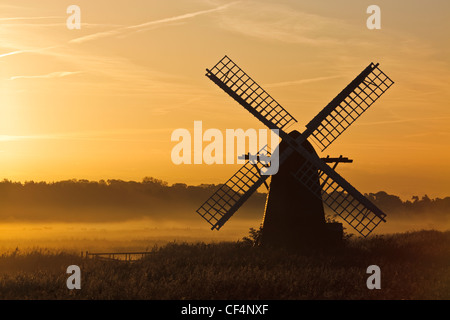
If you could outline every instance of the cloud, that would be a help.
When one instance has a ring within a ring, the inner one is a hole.
[[[14,76],[9,79],[9,80],[26,79],[43,79],[56,78],[60,78],[76,74],[78,74],[82,73],[81,71],[78,71],[74,72],[54,72],[47,74],[43,75],[25,76]]]
[[[263,86],[269,88],[280,87],[284,87],[286,86],[299,85],[314,82],[322,81],[339,78],[344,77],[339,75],[338,75],[336,76],[320,77],[307,79],[303,79],[291,81],[282,82],[267,84]]]
[[[119,28],[112,30],[101,32],[96,33],[70,40],[69,43],[81,43],[101,38],[120,34],[128,32],[139,31],[165,24],[173,22],[176,22],[215,12],[221,11],[238,2],[233,2],[231,3],[214,8],[185,14],[172,17],[156,20],[140,24]]]
[[[126,29],[140,29],[169,22],[173,22],[181,20],[189,19],[197,16],[206,14],[219,11],[226,9],[232,5],[237,3],[237,1],[211,9],[199,11],[182,15],[166,18],[137,25],[126,27]]]
[[[69,43],[77,43],[77,44],[93,40],[98,39],[104,37],[120,34],[120,30],[124,30],[122,28],[118,29],[109,31],[101,32],[85,36],[70,40]]]
[[[171,133],[171,128],[163,128],[161,129],[155,128],[153,129],[121,129],[106,131],[108,130],[98,131],[85,131],[75,132],[55,133],[45,134],[23,135],[0,135],[0,142],[28,141],[39,140],[72,140],[95,141],[148,141],[148,135],[152,135],[156,133]]]
[[[19,20],[33,20],[50,19],[64,19],[64,17],[62,16],[39,16],[37,17],[12,17],[0,18],[0,21],[4,21]]]
[[[384,124],[392,124],[405,123],[418,122],[422,123],[425,121],[446,121],[450,119],[450,117],[444,117],[431,117],[411,118],[406,118],[390,120],[379,121],[371,122],[364,122],[358,123],[358,125],[363,126],[368,126]]]
[[[9,26],[7,27],[12,27],[16,28],[21,27],[25,28],[26,27],[34,28],[43,27],[60,27],[64,28],[66,27],[66,23],[67,22],[63,21],[62,22],[48,23],[20,23],[12,22],[14,23],[3,22],[0,24],[4,27]],[[91,23],[83,22],[82,26],[84,30],[85,29],[89,28],[110,27],[121,27],[124,25],[116,24],[109,24]]]
[[[78,72],[88,73],[92,76],[85,79],[83,82],[86,86],[88,81],[91,88],[98,87],[99,94],[104,94],[105,87],[109,87],[111,95],[130,95],[154,93],[158,95],[166,95],[171,97],[180,96],[197,96],[202,94],[202,90],[186,82],[184,78],[179,75],[175,75],[160,71],[152,70],[148,68],[144,68],[125,57],[86,53],[82,48],[73,47],[65,45],[61,45],[40,49],[32,49],[19,47],[13,48],[18,51],[7,53],[12,54],[31,52],[41,54],[46,56],[54,61],[62,61],[68,64],[64,68]],[[54,78],[73,75],[65,73],[50,73],[42,75],[38,74],[10,74],[6,79],[12,80],[25,79],[39,79]],[[12,47],[13,43],[7,43],[8,46]],[[54,50],[46,50],[52,48]]]
[[[313,45],[334,45],[340,43],[343,39],[337,39],[335,35],[348,34],[349,26],[341,20],[335,18],[304,12],[290,6],[278,3],[261,1],[247,1],[239,6],[239,10],[235,10],[232,15],[222,15],[221,26],[226,30],[265,40]]]
[[[13,55],[25,53],[39,53],[39,52],[55,48],[58,46],[52,46],[50,47],[41,48],[31,49],[26,49],[18,50],[2,54],[0,54],[0,58]]]
[[[442,131],[433,131],[429,132],[421,133],[405,135],[404,137],[407,138],[412,138],[425,137],[432,136],[430,137],[435,138],[438,136],[444,136],[442,137],[450,136],[450,132]]]
[[[0,58],[7,56],[18,54],[22,53],[29,52],[28,50],[15,50],[17,51],[8,52],[10,53],[0,54]]]
[[[192,85],[184,83],[180,77],[165,73],[143,68],[124,57],[86,54],[83,49],[69,44],[81,43],[103,37],[118,34],[125,36],[133,32],[143,31],[147,29],[185,21],[199,16],[221,11],[236,3],[232,2],[224,5],[217,5],[209,9],[197,11],[124,27],[120,25],[114,26],[112,30],[99,32],[61,43],[43,48],[31,48],[24,43],[29,43],[30,33],[25,39],[22,32],[18,31],[12,24],[0,31],[0,46],[8,49],[12,52],[0,53],[0,59],[24,53],[37,53],[69,63],[68,68],[88,72],[96,76],[92,80],[91,85],[105,86],[105,78],[108,78],[108,86],[116,88],[113,94],[147,94],[151,92],[173,96],[175,91],[177,95],[192,96],[198,93]],[[53,73],[44,75],[9,75],[9,80],[26,79],[39,79],[54,78],[71,75],[62,73]],[[53,38],[43,38],[43,40],[50,40],[49,46],[55,43]],[[42,31],[34,29],[31,34],[39,35]],[[15,16],[20,24],[19,19],[25,17]]]

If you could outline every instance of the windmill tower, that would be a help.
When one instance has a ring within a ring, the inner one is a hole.
[[[385,214],[335,171],[337,164],[341,162],[352,162],[347,158],[319,158],[308,139],[314,142],[323,151],[337,138],[387,90],[394,82],[378,68],[378,64],[371,63],[346,87],[306,125],[306,129],[302,133],[295,131],[288,133],[284,131],[297,120],[229,58],[225,55],[212,69],[208,69],[205,75],[270,129],[278,129],[281,140],[279,147],[279,171],[271,179],[264,215],[261,244],[265,246],[308,247],[326,244],[336,238],[336,234],[342,233],[342,228],[335,224],[331,225],[325,222],[324,203],[359,233],[366,238],[381,222],[385,222]],[[260,174],[261,167],[268,166],[261,161],[248,161],[201,206],[197,211],[214,229],[219,230],[253,193],[267,180],[269,176]],[[263,154],[269,150],[259,150]],[[335,163],[331,168],[328,163]]]

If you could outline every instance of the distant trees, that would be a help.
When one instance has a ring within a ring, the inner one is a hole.
[[[403,203],[400,197],[394,195],[390,195],[383,191],[381,191],[377,193],[370,193],[365,195],[368,199],[374,203],[391,210],[399,210],[403,205]]]
[[[402,201],[398,196],[390,195],[383,191],[376,193],[371,193],[364,195],[386,213],[394,215],[392,216],[409,215],[417,216],[438,215],[445,217],[450,218],[450,197],[430,199],[428,195],[425,195],[420,198],[419,196],[413,196],[411,200]]]
[[[27,181],[23,183],[4,180],[0,182],[0,221],[18,220],[23,221],[81,221],[118,221],[143,218],[160,219],[195,219],[200,217],[194,211],[220,186],[204,184],[197,186],[189,186],[183,183],[177,183],[169,186],[168,182],[151,177],[145,177],[141,182],[112,179],[96,181],[80,180],[73,179],[55,182],[41,182]],[[257,194],[240,213],[241,217],[259,217],[264,207],[264,194]]]
[[[146,217],[154,219],[193,219],[198,218],[194,211],[221,185],[207,184],[192,186],[182,183],[177,183],[170,185],[165,181],[151,177],[145,177],[141,182],[117,180],[117,179],[94,181],[73,179],[55,182],[43,182],[27,181],[23,183],[4,180],[0,182],[0,221],[17,220],[41,221],[45,220],[68,221],[119,221]],[[431,199],[426,195],[420,197],[415,195],[411,200],[403,201],[397,196],[381,191],[376,193],[370,193],[365,195],[391,217],[427,216],[429,215],[450,218],[450,197]],[[265,193],[255,193],[239,211],[239,217],[246,218],[261,218],[265,202]]]

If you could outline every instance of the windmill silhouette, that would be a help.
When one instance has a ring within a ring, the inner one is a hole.
[[[208,69],[205,75],[270,129],[278,129],[281,140],[279,147],[279,170],[271,179],[264,215],[261,244],[265,246],[280,246],[296,248],[324,245],[342,238],[343,229],[341,223],[326,223],[323,202],[360,234],[366,238],[387,216],[334,170],[338,163],[353,161],[341,156],[337,158],[319,158],[308,138],[312,141],[323,151],[337,138],[383,94],[394,82],[373,63],[368,66],[306,125],[306,129],[301,133],[295,130],[289,133],[284,130],[298,121],[226,55],[212,69]],[[261,175],[260,169],[269,165],[263,161],[254,161],[255,157],[249,154],[244,157],[249,160],[196,211],[215,229],[219,230],[256,190],[268,179],[269,175]],[[270,154],[267,147],[260,150],[259,154]],[[331,168],[328,163],[335,163]]]

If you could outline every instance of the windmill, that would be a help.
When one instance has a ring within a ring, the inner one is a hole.
[[[383,94],[394,82],[378,68],[379,64],[370,64],[306,125],[306,129],[301,133],[295,130],[289,133],[284,130],[298,121],[226,55],[212,68],[205,75],[270,129],[278,129],[281,140],[279,147],[279,170],[271,179],[264,215],[261,244],[267,246],[301,247],[328,243],[342,236],[342,225],[326,223],[323,203],[365,238],[382,222],[386,222],[384,213],[335,171],[337,163],[353,161],[341,156],[337,158],[319,158],[309,140],[313,141],[323,151],[335,140]],[[269,175],[261,175],[260,169],[268,164],[261,161],[247,161],[235,174],[201,205],[197,211],[214,229],[219,230],[258,188],[268,179]],[[259,150],[263,154],[270,150]]]

